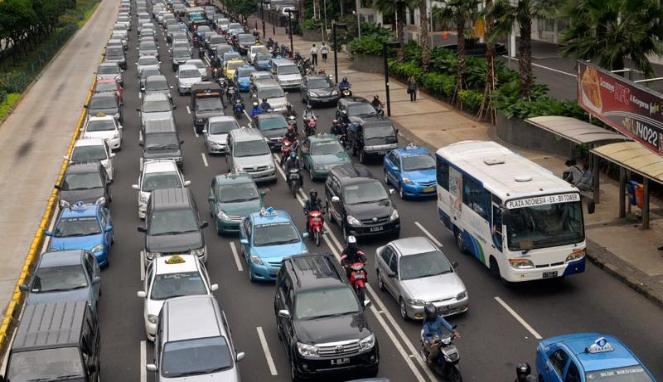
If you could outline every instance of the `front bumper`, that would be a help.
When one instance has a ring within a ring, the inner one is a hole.
[[[210,142],[206,142],[208,153],[212,153],[221,154],[227,153],[227,145],[225,144]]]
[[[462,299],[458,300],[454,298],[448,300],[432,301],[433,304],[444,317],[464,313],[469,309],[469,298],[467,295]],[[420,320],[424,319],[424,306],[420,305],[406,304],[406,308],[407,314],[411,319]]]
[[[236,220],[232,219],[228,220],[222,220],[215,216],[215,222],[216,228],[218,233],[234,233],[239,232],[239,229],[241,221],[240,219]]]
[[[256,264],[251,262],[249,267],[249,271],[251,275],[254,280],[265,281],[275,281],[281,266],[275,266],[268,264]]]
[[[313,96],[309,95],[308,99],[310,103],[320,104],[335,103],[341,98],[340,95],[320,96]]]
[[[111,149],[111,150],[115,151],[120,149],[122,140],[120,136],[118,136],[118,137],[107,140],[108,143]]]
[[[302,356],[295,350],[293,353],[294,360],[293,364],[299,374],[305,378],[314,380],[323,376],[330,376],[336,374],[344,374],[350,372],[371,372],[379,367],[379,350],[377,340],[375,346],[369,351],[355,355],[336,358],[326,358],[322,359],[318,358],[306,358]],[[342,359],[345,363],[341,365],[332,364]]]
[[[403,191],[404,195],[415,198],[419,197],[423,198],[436,196],[436,189],[435,184],[431,185],[422,185],[415,183],[411,184],[403,184]]]
[[[533,269],[517,269],[510,267],[507,273],[502,276],[509,282],[518,282],[547,279],[558,278],[584,272],[586,264],[586,256],[579,259],[558,265]]]
[[[247,82],[245,83],[240,82],[238,85],[238,88],[240,92],[248,92],[250,89],[250,83]]]
[[[248,172],[249,175],[257,182],[266,182],[273,181],[277,179],[276,171],[275,167],[274,169],[257,172]]]
[[[104,249],[104,250],[97,252],[93,253],[94,256],[100,268],[101,267],[105,267],[109,265],[108,257],[108,249]]]
[[[354,226],[347,225],[348,234],[359,237],[363,237],[378,236],[386,234],[396,234],[396,235],[400,233],[400,221],[401,220],[397,219],[392,222],[388,222],[383,224],[370,225],[366,225]]]
[[[279,81],[279,85],[284,89],[295,89],[299,90],[301,87],[302,82],[300,81],[287,81],[289,82],[282,81],[284,82]]]

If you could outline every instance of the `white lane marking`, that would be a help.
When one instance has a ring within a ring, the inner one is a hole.
[[[531,326],[513,309],[505,302],[499,297],[495,295],[494,299],[508,312],[528,331],[538,340],[542,340],[542,336]]]
[[[142,99],[142,92],[139,92],[138,94],[138,98],[141,99]]]
[[[144,340],[140,341],[140,380],[141,382],[145,382],[147,381],[146,360],[147,355],[146,346],[146,342],[147,341]]]
[[[145,262],[144,255],[144,250],[143,252],[141,249],[139,258],[140,262],[139,267],[140,265],[140,273],[141,281],[144,281],[145,277],[145,265],[144,267]]]
[[[238,271],[242,272],[243,271],[243,267],[236,247],[234,242],[231,241],[230,244],[231,250],[233,254],[236,265],[238,269]]]
[[[251,122],[251,118],[247,111],[246,110],[245,108],[244,111],[243,111],[249,122],[249,123]]]
[[[428,230],[424,228],[422,224],[421,224],[417,221],[415,221],[415,225],[436,245],[441,248],[443,247],[442,243],[433,236]]]
[[[186,107],[188,115],[189,114],[191,114],[191,111],[189,106],[187,105]]]
[[[549,67],[540,64],[534,63],[532,63],[532,66],[551,71],[557,73],[569,76],[577,79],[577,75],[572,73],[567,72]],[[508,60],[519,61],[519,59],[517,58],[512,58],[505,55],[501,56],[507,59]]]
[[[278,165],[278,162],[280,162],[280,160],[276,154],[273,154],[273,156],[276,162],[276,167],[278,171],[284,180],[286,180],[286,177],[284,172],[280,165]]]
[[[278,375],[270,350],[263,331],[262,327],[258,326],[257,329],[258,334],[261,344],[271,375],[274,376]]]
[[[205,167],[208,167],[208,163],[205,153],[201,153],[202,159],[203,162]]]
[[[408,354],[399,342],[393,341],[395,345],[396,349],[401,355],[405,361],[412,371],[418,381],[422,382],[426,381],[412,361],[412,357],[418,359],[415,354]],[[394,338],[394,334],[388,326],[384,321],[382,317],[374,306],[371,306],[370,309],[378,321],[385,330],[385,332],[388,338]]]

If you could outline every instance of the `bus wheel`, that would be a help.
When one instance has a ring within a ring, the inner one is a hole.
[[[468,252],[467,251],[464,245],[463,239],[462,236],[462,231],[456,227],[454,227],[454,231],[455,243],[460,252],[464,254]]]
[[[500,275],[499,265],[498,265],[496,260],[494,257],[490,257],[490,272],[495,278],[500,279],[501,279],[501,273]]]

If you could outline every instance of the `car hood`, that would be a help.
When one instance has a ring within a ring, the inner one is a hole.
[[[227,142],[228,134],[207,134],[206,137],[207,141],[222,144],[227,144]]]
[[[460,279],[455,272],[449,272],[444,274],[416,279],[400,281],[402,287],[406,293],[410,298],[428,301],[436,301],[450,298],[454,298],[460,293],[466,290],[464,283]]]
[[[78,190],[64,191],[66,190],[60,191],[60,199],[70,203],[71,204],[78,202],[91,203],[95,203],[98,198],[105,196],[104,188],[94,188],[92,189]]]
[[[299,74],[290,74],[286,75],[280,74],[282,75],[277,75],[278,80],[283,81],[289,81],[298,80],[302,80],[302,76]]]
[[[170,90],[147,90],[149,91],[145,91],[145,96],[152,94],[163,94],[171,98],[171,95]]]
[[[286,97],[279,97],[275,98],[270,98],[268,99],[268,103],[274,108],[278,107],[283,106],[287,103],[287,101]]]
[[[267,258],[271,261],[279,261],[286,257],[300,254],[305,253],[309,251],[303,241],[300,241],[296,243],[282,244],[270,246],[251,247],[251,254],[257,256],[261,258]]]
[[[240,380],[236,365],[236,363],[234,368],[210,374],[195,375],[173,378],[165,378],[162,376],[158,377],[160,381],[166,381],[189,382],[239,382]]]
[[[193,249],[203,248],[204,242],[203,236],[201,231],[196,231],[194,232],[190,232],[168,235],[160,235],[156,236],[150,235],[146,235],[146,249],[150,252],[166,252],[170,253],[175,252],[187,252]]]
[[[158,120],[169,119],[173,119],[173,115],[172,111],[168,111],[166,112],[156,112],[142,113],[141,116],[143,123],[148,120]]]
[[[333,91],[336,90],[333,88],[324,88],[320,89],[308,89],[309,95],[316,97],[322,97],[331,96]]]
[[[182,155],[180,148],[174,148],[172,149],[163,150],[149,151],[143,151],[143,159],[155,159],[166,158],[181,157]]]
[[[183,63],[191,59],[191,57],[173,57],[173,62],[178,63]]]
[[[377,115],[373,116],[365,116],[361,117],[355,116],[350,116],[349,119],[351,123],[360,125],[369,120],[373,120],[377,119]]]
[[[58,251],[67,250],[79,249],[86,250],[90,251],[95,246],[102,243],[103,236],[102,232],[98,234],[85,236],[67,237],[52,237],[49,244],[49,250],[54,250]]]
[[[383,202],[370,203],[364,204],[350,205],[346,205],[347,214],[352,216],[358,219],[367,219],[375,217],[390,216],[393,210],[393,206],[389,200],[389,203],[383,201]]]
[[[349,156],[344,152],[340,152],[335,154],[317,155],[312,155],[311,159],[314,165],[332,166],[335,165],[342,164],[350,162]]]
[[[402,172],[402,176],[410,179],[416,182],[420,182],[425,183],[434,182],[436,179],[436,169],[427,169],[425,170],[406,171]]]
[[[280,138],[284,137],[287,132],[287,128],[283,128],[279,129],[274,129],[263,131],[262,130],[263,135],[267,138]]]
[[[224,111],[221,108],[220,110],[202,111],[196,111],[195,113],[195,117],[198,118],[208,118],[216,116],[223,116],[225,115]]]
[[[308,320],[293,320],[293,324],[296,335],[299,342],[311,344],[318,344],[349,340],[362,339],[372,334],[372,332],[362,313],[334,317]]]
[[[240,216],[245,217],[254,212],[259,212],[262,206],[262,203],[260,198],[248,201],[229,203],[218,203],[218,209],[224,211],[227,215],[234,216]]]
[[[116,80],[121,78],[121,75],[119,74],[97,74],[97,79],[100,80],[107,80],[111,79]]]
[[[180,84],[185,84],[190,85],[201,82],[202,80],[199,78],[180,78],[178,80]]]
[[[64,302],[89,301],[89,286],[84,288],[74,289],[67,291],[58,291],[42,293],[29,293],[27,297],[27,304],[37,304],[55,302],[53,301]]]
[[[113,130],[111,131],[107,131],[89,132],[85,132],[84,137],[94,138],[107,139],[115,138],[116,130]]]
[[[239,167],[243,168],[248,167],[253,167],[264,166],[273,164],[273,159],[271,155],[267,154],[265,155],[254,156],[242,157],[233,157],[233,161],[235,165],[235,167]]]
[[[137,68],[138,73],[143,73],[141,72],[147,69],[155,69],[159,70],[160,69],[159,65],[138,65]]]
[[[88,111],[88,115],[92,115],[93,116],[99,114],[97,113],[102,113],[110,116],[114,116],[115,114],[119,113],[119,109],[118,107],[115,107],[111,108],[107,108],[89,109]]]

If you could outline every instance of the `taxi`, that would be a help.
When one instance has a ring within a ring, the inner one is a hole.
[[[248,273],[250,281],[275,281],[283,259],[287,257],[309,252],[302,238],[308,237],[307,233],[301,234],[288,213],[283,210],[277,210],[270,207],[249,215],[240,225],[240,240],[242,255],[248,266]]]
[[[90,204],[76,203],[76,204],[64,206],[58,215],[52,231],[46,231],[45,235],[51,238],[47,251],[84,250],[93,254],[101,268],[109,265],[109,256],[110,248],[113,243],[113,228],[110,211],[106,208],[99,204]]]
[[[242,66],[246,63],[243,60],[239,59],[233,59],[228,61],[224,62],[223,69],[223,73],[226,79],[234,79],[236,69]]]
[[[651,382],[655,382],[654,377],[631,351],[621,342],[613,336],[596,333],[578,333],[549,338],[540,342],[537,349],[536,365],[538,372],[538,380],[542,382]]]
[[[137,292],[137,296],[144,299],[144,318],[146,334],[149,341],[154,341],[159,314],[166,299],[183,296],[196,295],[210,295],[218,289],[218,284],[211,284],[206,268],[196,256],[187,254],[158,257],[154,261],[150,262],[146,270],[144,281],[144,289]]]
[[[212,179],[209,191],[208,199],[210,207],[210,212],[214,220],[216,229],[219,235],[232,232],[238,232],[242,219],[255,212],[259,212],[263,207],[263,199],[264,193],[259,191],[254,180],[249,174],[243,173],[230,173],[216,176]]]
[[[384,181],[386,185],[393,185],[399,192],[400,197],[403,199],[409,198],[432,197],[436,196],[436,163],[428,149],[411,144],[405,147],[398,148],[393,150],[384,156],[383,162],[384,172]]]
[[[122,139],[122,125],[113,117],[100,112],[95,115],[88,118],[82,132],[82,138],[99,138],[105,140],[113,151],[120,150]]]
[[[238,87],[239,91],[244,92],[249,92],[250,88],[251,73],[255,72],[256,68],[248,64],[244,64],[236,69],[235,74],[234,80]]]

